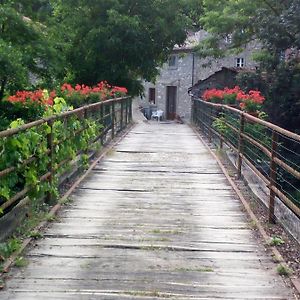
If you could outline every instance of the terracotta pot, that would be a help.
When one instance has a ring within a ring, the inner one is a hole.
[[[255,111],[253,112],[247,112],[248,114],[254,116],[254,117],[258,117],[259,116],[259,112]]]
[[[248,114],[254,117],[258,118],[259,114],[260,113],[256,111],[254,112],[245,112]],[[255,124],[256,122],[252,120],[250,120],[246,118],[247,122],[250,124]]]

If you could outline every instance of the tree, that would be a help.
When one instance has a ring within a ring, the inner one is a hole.
[[[57,58],[61,57],[58,55],[48,34],[48,29],[46,25],[39,22],[38,15],[36,12],[26,15],[32,11],[27,8],[32,7],[39,1],[31,1],[25,0],[17,3],[10,1],[1,2],[0,9],[0,100],[3,98],[5,91],[9,92],[13,92],[19,89],[23,89],[33,84],[33,77],[37,78],[41,80],[46,80],[47,86],[51,83],[57,74],[59,67]],[[40,3],[41,7],[44,3]]]
[[[204,14],[201,18],[201,22],[205,29],[211,33],[210,38],[197,48],[201,56],[224,56],[229,51],[238,51],[243,48],[245,44],[253,40],[260,40],[262,47],[262,52],[255,54],[257,61],[261,64],[257,74],[247,76],[249,81],[245,83],[245,75],[242,81],[246,87],[251,82],[257,82],[257,88],[263,88],[268,100],[266,103],[266,108],[272,121],[282,126],[295,131],[300,130],[299,122],[300,100],[299,78],[300,78],[299,58],[300,40],[300,0],[286,0],[282,1],[272,0],[223,0],[219,1],[209,0],[204,0]],[[227,34],[232,37],[232,43],[225,48],[221,42]],[[287,51],[291,53],[289,58],[286,57]]]
[[[74,81],[91,85],[102,80],[107,80],[113,84],[126,86],[132,94],[141,92],[141,85],[138,79],[154,80],[158,72],[157,67],[165,61],[175,44],[182,44],[186,37],[187,28],[192,25],[190,5],[194,1],[188,0],[175,1],[171,0],[142,0],[138,1],[132,0],[65,0],[63,1],[56,1],[55,12],[57,23],[63,24],[66,30],[67,38],[70,42],[67,57],[72,69]]]
[[[175,45],[183,43],[188,29],[194,26],[199,26],[198,15],[202,10],[202,1],[192,0],[139,0],[41,0],[0,1],[0,62],[2,67],[0,71],[0,99],[5,91],[10,92],[23,88],[28,88],[34,83],[31,77],[39,79],[38,84],[49,87],[62,81],[92,85],[100,81],[105,80],[115,85],[126,86],[132,94],[142,92],[140,79],[154,80],[158,72],[158,67],[165,61]]]

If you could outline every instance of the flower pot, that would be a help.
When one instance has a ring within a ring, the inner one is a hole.
[[[258,118],[259,116],[259,112],[257,111],[253,111],[247,112],[246,110],[246,113],[254,117]],[[247,122],[250,124],[255,124],[256,122],[254,120],[250,120],[246,118]]]

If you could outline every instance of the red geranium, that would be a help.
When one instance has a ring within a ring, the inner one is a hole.
[[[222,101],[224,95],[224,91],[223,90],[215,89],[209,89],[211,90],[206,90],[203,94],[203,96],[202,96],[205,101],[218,102]]]
[[[93,97],[95,101],[105,100],[111,97],[115,97],[124,96],[128,93],[127,89],[124,87],[113,86],[109,85],[106,81],[101,81],[96,86],[92,87],[82,84],[76,84],[74,88],[71,84],[65,83],[63,84],[60,89],[63,96],[64,97],[72,99],[72,97],[78,97],[84,102],[87,98]],[[30,102],[36,103],[44,105],[53,105],[55,96],[57,96],[55,91],[52,91],[49,93],[45,90],[40,89],[35,91],[19,91],[14,95],[8,97],[8,101],[13,102],[19,102],[23,103]]]
[[[250,112],[254,111],[258,111],[261,107],[265,100],[265,97],[261,95],[260,91],[255,90],[251,90],[247,93],[241,90],[239,86],[235,86],[235,87],[231,89],[226,87],[224,90],[214,89],[207,90],[203,93],[202,98],[206,101],[216,102],[220,103],[223,102],[226,104],[234,104],[237,100],[241,109]]]
[[[22,103],[31,102],[46,105],[51,105],[53,104],[53,100],[56,96],[56,95],[55,91],[52,91],[49,96],[45,96],[45,91],[41,90],[36,90],[38,91],[17,91],[15,95],[11,96],[8,97],[8,101],[13,102],[20,102]]]

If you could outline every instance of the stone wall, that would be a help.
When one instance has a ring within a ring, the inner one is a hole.
[[[144,82],[145,93],[145,97],[138,100],[141,106],[145,107],[149,107],[149,88],[155,88],[156,97],[155,106],[153,109],[160,109],[166,112],[166,102],[167,86],[177,86],[176,113],[184,122],[190,122],[191,112],[191,98],[188,94],[188,90],[192,85],[193,61],[194,56],[194,85],[197,81],[205,79],[221,69],[223,67],[231,68],[236,66],[236,58],[244,58],[244,68],[251,69],[255,68],[257,64],[252,59],[253,51],[257,50],[260,48],[258,43],[253,43],[248,45],[243,52],[236,55],[231,55],[221,59],[203,59],[197,56],[192,53],[192,47],[184,46],[187,48],[181,47],[175,48],[172,55],[176,55],[177,59],[177,63],[175,67],[169,67],[168,63],[165,63],[160,70],[160,74],[157,78],[155,83]],[[201,31],[196,34],[198,42],[207,37],[207,32]]]

